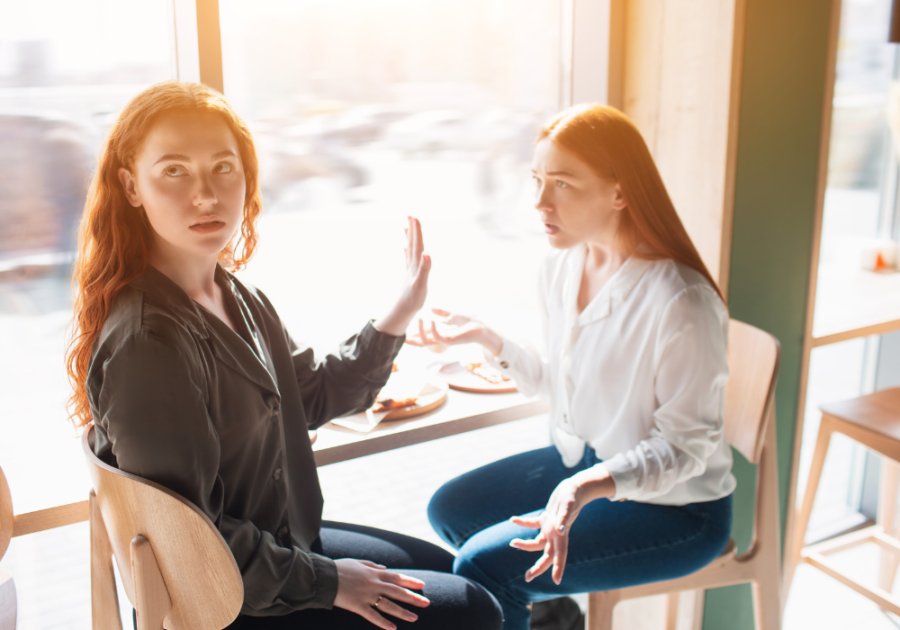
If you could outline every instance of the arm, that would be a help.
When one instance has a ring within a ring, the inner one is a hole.
[[[727,336],[728,314],[715,293],[705,285],[688,287],[672,299],[662,317],[657,336],[655,391],[658,406],[654,414],[654,426],[649,436],[632,449],[617,455],[603,463],[617,484],[615,499],[645,500],[666,494],[678,484],[704,473],[708,459],[725,439],[723,410],[725,385],[728,379],[727,352]]]
[[[164,485],[198,506],[220,530],[240,569],[245,587],[244,611],[284,611],[313,607],[331,607],[338,589],[337,571],[333,560],[298,549],[278,546],[272,533],[261,530],[251,521],[232,518],[223,513],[224,487],[219,474],[219,438],[208,414],[205,377],[197,364],[170,342],[150,333],[141,332],[128,337],[105,363],[96,412],[97,423],[105,432],[119,468]]]
[[[418,220],[410,217],[406,231],[407,245],[405,249],[407,271],[400,298],[387,315],[366,326],[361,333],[345,341],[336,355],[328,355],[323,362],[317,362],[310,348],[299,349],[285,331],[293,358],[296,375],[310,428],[316,428],[335,418],[362,410],[372,405],[378,392],[385,384],[390,376],[392,363],[403,344],[405,332],[416,313],[422,308],[427,294],[427,282],[431,266],[431,259],[424,251],[421,227]]]

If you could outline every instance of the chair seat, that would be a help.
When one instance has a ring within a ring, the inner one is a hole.
[[[900,388],[893,388],[850,399],[825,404],[819,407],[822,412],[850,424],[858,426],[896,440],[900,441],[900,394]]]

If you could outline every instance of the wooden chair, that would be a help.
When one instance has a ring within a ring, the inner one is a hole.
[[[822,416],[805,494],[791,537],[789,570],[791,575],[799,562],[805,562],[827,574],[876,603],[882,609],[900,615],[900,600],[891,595],[900,547],[895,519],[900,457],[900,388],[892,388],[852,399],[827,404],[820,407]],[[810,546],[804,546],[804,538],[831,438],[834,433],[841,433],[883,456],[877,521],[875,525]],[[879,587],[870,588],[841,573],[825,556],[869,542],[877,544],[880,548]]]
[[[0,630],[15,630],[17,621],[17,599],[15,585],[11,576],[5,571],[0,568]],[[4,556],[13,534],[14,516],[11,496],[8,483],[1,467],[0,469],[0,560]]]
[[[613,609],[619,601],[667,593],[667,630],[674,630],[677,617],[678,594],[683,591],[719,587],[750,582],[752,586],[754,611],[757,630],[780,630],[782,609],[781,598],[780,539],[776,434],[774,407],[774,393],[780,358],[780,344],[773,336],[747,324],[731,319],[730,325],[728,359],[730,377],[725,390],[725,431],[729,443],[757,467],[756,496],[752,543],[746,552],[738,557],[735,542],[730,540],[723,554],[709,565],[691,575],[676,579],[610,591],[588,594],[587,630],[612,630]]]
[[[175,493],[157,484],[107,465],[96,457],[91,447],[93,425],[83,435],[83,447],[94,486],[90,498],[92,616],[94,630],[122,630],[112,560],[115,556],[125,590],[136,611],[138,630],[220,630],[236,619],[243,601],[243,587],[241,575],[229,548],[212,522],[195,506]]]

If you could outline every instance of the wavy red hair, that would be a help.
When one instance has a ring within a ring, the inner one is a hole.
[[[709,272],[681,221],[676,211],[649,150],[636,126],[625,114],[612,107],[595,104],[586,104],[572,107],[560,113],[542,128],[535,142],[548,139],[571,152],[584,162],[601,178],[619,183],[627,205],[621,216],[618,234],[627,250],[632,251],[634,256],[646,259],[670,259],[688,266],[701,273],[724,301],[721,291]]]
[[[220,264],[232,271],[242,268],[252,256],[258,240],[256,222],[263,208],[258,179],[258,159],[250,130],[221,94],[201,84],[169,81],[154,85],[134,97],[124,108],[107,136],[88,194],[79,232],[78,254],[73,277],[74,301],[74,318],[66,359],[68,374],[73,390],[69,403],[70,419],[76,427],[86,426],[92,419],[86,386],[86,382],[93,345],[106,320],[112,301],[127,284],[144,272],[147,265],[151,240],[151,228],[143,208],[134,209],[128,203],[118,177],[120,167],[130,169],[147,133],[160,118],[170,114],[199,112],[221,117],[226,123],[237,141],[246,179],[246,191],[241,228],[219,255]]]

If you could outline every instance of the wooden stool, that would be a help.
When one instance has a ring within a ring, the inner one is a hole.
[[[792,572],[800,562],[805,562],[820,570],[876,603],[881,608],[900,616],[900,601],[890,594],[900,555],[900,543],[897,539],[896,525],[894,517],[900,470],[900,388],[892,388],[856,398],[828,404],[821,406],[822,416],[808,481],[802,504],[791,539],[792,543],[790,568]],[[881,485],[876,525],[809,546],[804,546],[804,538],[831,438],[833,433],[841,433],[884,457],[882,461]],[[876,543],[881,549],[879,580],[879,588],[869,588],[838,571],[825,557],[829,554],[848,549],[868,542]]]

